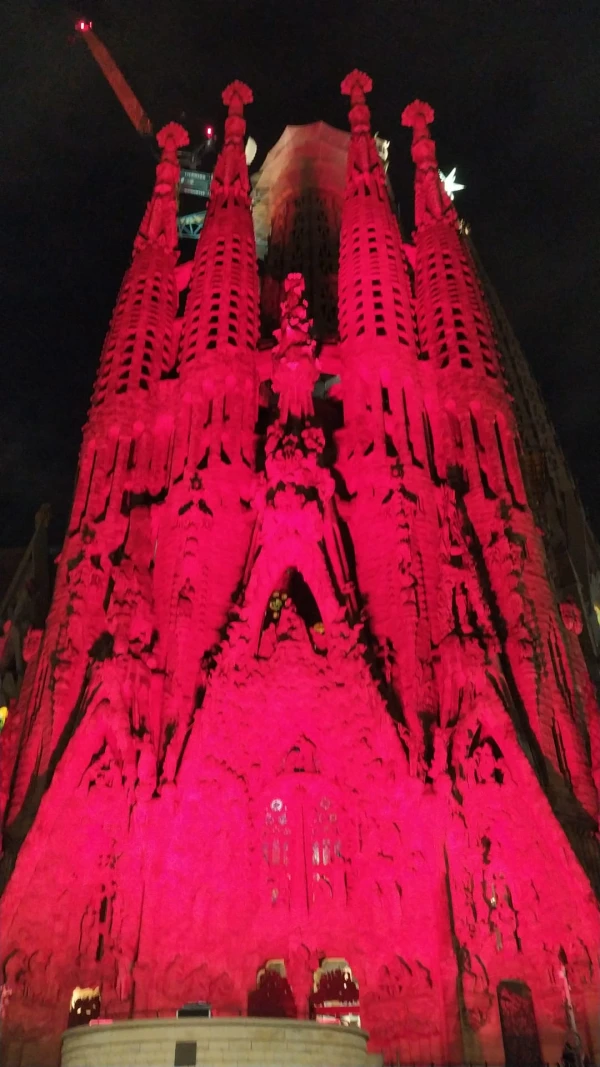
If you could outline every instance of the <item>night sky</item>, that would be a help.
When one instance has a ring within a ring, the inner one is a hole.
[[[398,119],[405,104],[418,95],[436,108],[435,133],[442,170],[456,165],[467,190],[456,199],[459,212],[470,221],[475,244],[532,365],[593,522],[600,529],[598,420],[600,308],[600,213],[598,209],[600,61],[598,0],[582,0],[570,5],[554,0],[287,0],[90,0],[78,12],[93,18],[95,30],[112,53],[157,127],[185,113],[192,127],[223,120],[220,91],[235,76],[250,83],[256,100],[248,112],[248,130],[258,142],[257,166],[286,125],[322,120],[347,129],[346,100],[339,93],[340,79],[356,65],[371,74],[375,86],[370,98],[374,127],[391,140],[391,177],[406,225],[412,225],[410,137]],[[51,538],[59,543],[67,517],[81,433],[104,334],[154,176],[150,146],[138,138],[81,40],[69,42],[75,8],[52,0],[6,0],[2,3],[0,225],[5,252],[1,304],[0,545],[23,544],[29,539],[37,506],[49,500],[55,514]]]

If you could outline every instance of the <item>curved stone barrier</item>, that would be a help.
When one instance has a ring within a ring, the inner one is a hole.
[[[262,1067],[304,1067],[381,1067],[381,1057],[367,1053],[367,1033],[357,1028],[321,1025],[317,1023],[282,1019],[240,1018],[180,1019],[170,1018],[119,1022],[70,1029],[63,1034],[61,1067],[173,1067],[176,1063],[184,1067]]]

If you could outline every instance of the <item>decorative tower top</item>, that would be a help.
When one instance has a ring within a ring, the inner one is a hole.
[[[139,254],[151,245],[159,245],[169,252],[174,252],[177,246],[176,201],[180,171],[177,150],[189,144],[189,138],[185,129],[177,123],[171,122],[161,129],[157,135],[157,141],[161,149],[161,157],[156,169],[156,180],[153,192],[134,243],[134,255]]]
[[[219,365],[226,350],[238,350],[237,364],[240,351],[253,350],[258,336],[258,283],[255,242],[250,206],[250,186],[244,150],[245,121],[243,116],[244,106],[253,100],[250,88],[240,81],[234,81],[223,91],[222,98],[228,110],[225,126],[224,143],[215,166],[206,221],[196,253],[185,313],[181,351],[182,379],[192,372],[207,382],[207,352],[220,350]]]
[[[318,362],[315,358],[315,340],[310,336],[312,321],[308,315],[308,306],[304,296],[304,277],[298,273],[289,273],[284,282],[284,298],[281,304],[281,327],[273,332],[278,342],[273,352],[273,389],[279,396],[279,420],[284,425],[289,417],[301,419],[314,414],[312,395],[315,383],[319,376]]]
[[[346,361],[355,360],[354,370],[347,372],[344,387],[345,403],[350,423],[354,401],[350,398],[353,389],[358,408],[364,408],[363,416],[368,422],[380,402],[366,396],[364,385],[365,375],[373,374],[374,387],[381,395],[381,380],[388,381],[393,368],[398,366],[396,346],[402,345],[404,370],[407,360],[417,359],[412,316],[412,300],[398,225],[389,198],[384,169],[371,131],[370,112],[364,97],[372,88],[371,77],[355,69],[341,83],[341,92],[350,97],[350,116],[351,134],[347,163],[345,194],[340,236],[339,313],[340,337],[347,346]],[[379,443],[383,447],[383,432],[378,432]],[[357,356],[359,350],[366,355]]]
[[[253,102],[252,90],[243,82],[235,80],[226,87],[222,94],[223,103],[228,107],[228,116],[225,122],[225,132],[224,145],[216,164],[211,189],[211,204],[216,201],[226,199],[232,193],[236,201],[248,204],[250,199],[250,191],[247,167],[244,150],[244,137],[246,126],[244,115],[244,106]]]
[[[348,179],[346,189],[346,198],[354,196],[360,186],[368,185],[370,192],[377,192],[381,196],[385,191],[385,175],[375,143],[371,133],[370,112],[364,95],[372,90],[372,81],[369,75],[359,70],[354,70],[345,77],[341,84],[342,94],[349,96],[351,105],[349,115],[352,136],[348,158]]]
[[[417,228],[429,222],[443,220],[456,224],[459,218],[441,181],[437,160],[435,143],[430,135],[429,126],[434,120],[434,109],[427,103],[416,100],[405,108],[402,114],[402,125],[413,128],[412,157],[416,166],[415,185],[415,223]]]
[[[125,275],[102,353],[90,413],[110,410],[112,419],[118,410],[123,426],[140,420],[142,409],[150,411],[154,384],[159,378],[162,366],[170,366],[172,362],[173,329],[178,303],[175,269],[177,258],[177,189],[180,172],[177,151],[189,143],[188,133],[178,123],[169,123],[156,135],[162,154],[156,169],[155,186],[134,242],[132,261]],[[137,407],[131,402],[134,395],[137,399]]]
[[[350,117],[350,124],[353,133],[370,132],[370,112],[365,99],[365,94],[372,91],[372,80],[368,74],[355,69],[344,78],[341,84],[342,93],[350,97],[351,106]]]

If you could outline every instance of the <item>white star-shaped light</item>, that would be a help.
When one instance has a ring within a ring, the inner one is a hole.
[[[439,173],[440,179],[444,186],[446,192],[452,201],[456,192],[463,190],[465,186],[456,182],[456,173],[457,169],[455,166],[449,173],[448,175],[444,175],[440,169]]]

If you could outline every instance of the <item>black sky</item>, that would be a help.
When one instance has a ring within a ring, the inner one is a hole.
[[[259,144],[258,163],[286,126],[321,119],[346,129],[346,102],[339,94],[340,79],[356,65],[372,74],[371,105],[375,127],[392,141],[392,179],[406,224],[412,217],[409,135],[399,124],[401,109],[417,95],[436,108],[435,132],[441,168],[456,166],[467,188],[456,203],[471,223],[475,243],[532,365],[592,519],[600,527],[598,422],[600,303],[598,180],[599,176],[600,18],[597,0],[580,0],[571,6],[555,0],[279,0],[90,0],[78,10],[89,15],[157,126],[186,112],[192,122],[222,121],[221,90],[234,76],[248,81],[256,98],[248,112],[249,130]],[[0,545],[26,542],[38,504],[49,500],[55,512],[54,539],[59,540],[66,520],[80,437],[103,337],[154,175],[148,145],[137,138],[82,42],[69,43],[74,8],[54,0],[4,0],[0,22],[1,119],[0,230],[5,251],[1,302]]]

